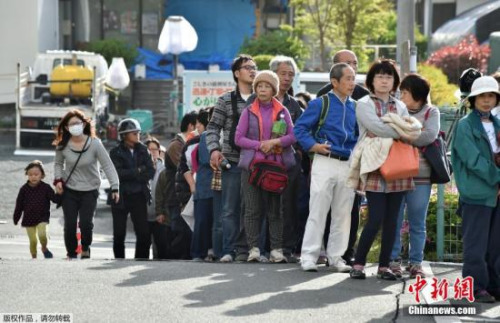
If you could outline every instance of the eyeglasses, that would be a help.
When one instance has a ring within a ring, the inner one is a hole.
[[[382,74],[376,74],[374,78],[381,80],[392,80],[394,77],[392,75]]]
[[[84,123],[81,121],[77,121],[79,122],[68,123],[68,126],[82,125]]]
[[[240,69],[244,69],[248,71],[257,71],[257,66],[251,65],[243,65],[245,66],[241,66]]]

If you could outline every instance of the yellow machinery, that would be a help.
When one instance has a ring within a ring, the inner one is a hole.
[[[93,71],[89,68],[77,65],[60,65],[55,67],[52,71],[50,79],[50,96],[57,97],[87,98],[91,96],[92,87]]]

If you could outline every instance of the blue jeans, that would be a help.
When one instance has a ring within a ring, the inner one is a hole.
[[[222,172],[222,221],[223,243],[223,255],[230,254],[234,256],[235,254],[235,245],[240,229],[241,194],[241,169],[238,168],[236,163],[231,163],[231,168]]]
[[[221,258],[223,256],[222,251],[223,242],[222,219],[222,195],[221,191],[217,191],[213,190],[213,215],[212,238],[212,245],[214,253],[217,258]]]
[[[206,199],[199,199],[194,201],[194,215],[195,221],[191,245],[191,258],[204,258],[207,256],[208,252],[212,245],[212,236],[213,214],[213,198],[208,198]]]
[[[420,264],[423,260],[423,255],[426,238],[426,219],[431,190],[431,184],[425,184],[423,185],[416,185],[415,190],[407,192],[403,200],[399,213],[396,229],[396,235],[394,245],[392,250],[391,259],[393,260],[397,259],[401,251],[401,229],[404,217],[405,204],[409,225],[410,246],[409,255],[410,264]]]

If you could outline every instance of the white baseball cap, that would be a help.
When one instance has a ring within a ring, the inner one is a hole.
[[[474,97],[480,94],[484,93],[488,93],[490,92],[495,93],[499,96],[500,96],[499,85],[497,81],[493,77],[489,76],[484,76],[477,78],[473,83],[471,88],[471,92],[468,97]]]

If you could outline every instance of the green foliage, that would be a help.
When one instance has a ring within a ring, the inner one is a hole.
[[[372,50],[364,49],[367,39],[372,39],[386,32],[387,27],[381,21],[386,21],[392,12],[392,2],[388,0],[291,0],[290,4],[294,7],[296,15],[295,23],[297,27],[303,30],[308,36],[313,44],[319,44],[319,50],[322,63],[321,70],[327,70],[331,64],[331,60],[329,58],[331,49],[350,49],[355,51],[358,56],[358,60],[362,63],[368,59],[368,55]]]
[[[87,50],[100,54],[104,57],[108,64],[110,65],[113,57],[122,57],[124,60],[126,66],[129,67],[133,65],[138,56],[138,53],[136,49],[125,42],[120,40],[114,39],[108,39],[104,40],[94,41],[88,44]]]
[[[418,64],[418,70],[419,74],[426,78],[429,82],[431,86],[431,103],[436,106],[456,106],[457,99],[454,94],[458,88],[457,86],[448,82],[448,78],[442,71],[442,70],[434,66],[426,64]]]
[[[274,56],[272,55],[255,55],[257,56],[253,56],[255,62],[259,70],[269,70],[270,65],[269,65]]]
[[[272,31],[259,36],[258,38],[252,39],[245,39],[240,49],[240,53],[248,54],[253,56],[264,55],[269,55],[273,57],[277,55],[283,55],[291,57],[296,61],[299,69],[303,69],[306,60],[309,56],[309,50],[299,36],[298,32],[288,25],[282,25],[279,30]],[[268,64],[265,69],[269,68]]]
[[[392,45],[397,43],[397,15],[395,11],[391,10],[387,15],[385,32],[379,34],[373,39],[368,40],[369,43],[374,44],[387,44]],[[418,61],[424,61],[427,57],[427,46],[428,40],[426,36],[422,34],[416,25],[414,29],[414,34],[415,44],[418,50]]]
[[[445,221],[444,228],[445,235],[444,240],[444,254],[449,256],[447,258],[457,261],[461,261],[462,252],[461,229],[462,219],[455,212],[458,207],[458,194],[455,192],[445,191],[444,198],[444,209],[445,213],[444,220]],[[424,260],[437,261],[437,194],[431,195],[428,209],[426,225],[427,227],[427,239],[425,249]]]

